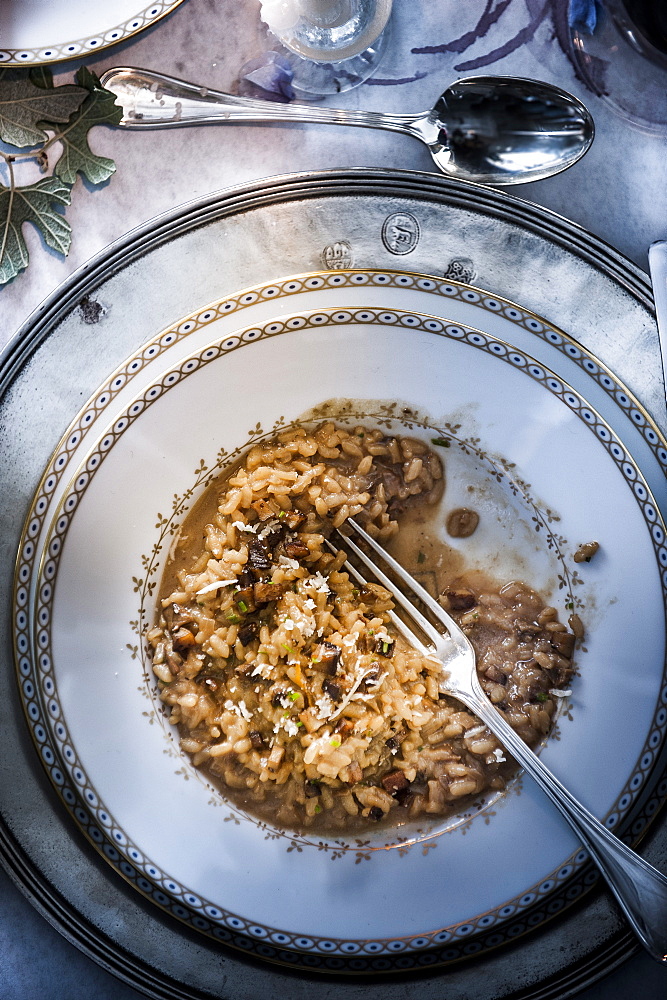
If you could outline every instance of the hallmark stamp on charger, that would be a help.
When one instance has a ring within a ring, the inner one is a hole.
[[[420,238],[420,228],[417,219],[409,213],[402,212],[391,214],[385,219],[382,229],[382,239],[385,246],[392,254],[402,255],[410,253],[416,248]]]
[[[350,269],[353,265],[353,255],[351,246],[348,241],[342,240],[329,245],[325,246],[321,254],[321,259],[324,267],[330,270],[337,270]]]

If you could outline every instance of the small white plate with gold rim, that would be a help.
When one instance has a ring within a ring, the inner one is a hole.
[[[58,2],[51,0],[21,0],[19,4],[9,3],[0,4],[0,66],[35,66],[75,58],[80,58],[129,38],[158,21],[181,4],[183,0],[155,0],[149,5],[136,0],[115,0],[111,3],[104,3],[99,0],[69,0]]]

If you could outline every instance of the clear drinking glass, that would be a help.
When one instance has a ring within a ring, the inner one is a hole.
[[[613,110],[631,124],[645,131],[663,133],[667,132],[667,0],[602,0],[595,30],[591,33],[577,26],[572,31],[573,54],[581,75],[591,90],[598,94]]]
[[[312,99],[342,92],[357,86],[374,73],[383,55],[387,38],[387,28],[393,0],[262,0],[262,19],[282,46],[281,55],[286,58],[294,75],[291,84],[296,96],[302,99]]]

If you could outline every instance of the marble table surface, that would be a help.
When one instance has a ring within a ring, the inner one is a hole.
[[[562,214],[595,233],[646,270],[648,244],[667,235],[667,135],[644,133],[620,119],[582,84],[556,35],[560,0],[395,0],[390,47],[374,80],[327,103],[340,107],[400,111],[423,110],[454,78],[479,73],[518,75],[554,82],[582,98],[595,116],[596,141],[585,159],[564,174],[543,182],[513,188],[517,195]],[[31,259],[28,269],[0,291],[0,350],[8,343],[33,310],[74,270],[116,238],[165,210],[227,186],[281,173],[353,166],[432,169],[428,151],[406,136],[352,129],[239,126],[205,127],[139,133],[99,127],[90,136],[94,150],[115,160],[118,170],[102,188],[91,188],[78,179],[67,216],[73,230],[72,248],[66,260],[47,249],[31,226],[24,229]],[[148,30],[85,61],[99,74],[111,66],[127,65],[159,70],[219,90],[236,90],[242,64],[269,47],[256,0],[188,0]],[[62,938],[31,906],[4,873],[0,871],[0,998],[66,1000],[85,998],[125,1000],[141,995],[111,976]],[[667,994],[667,972],[640,952],[605,979],[579,995],[585,1000],[633,1000],[639,990],[647,1000]],[[70,82],[79,63],[55,66],[56,83]],[[20,183],[33,179],[32,166],[21,167]]]

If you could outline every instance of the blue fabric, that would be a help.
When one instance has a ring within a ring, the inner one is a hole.
[[[294,99],[294,92],[291,86],[293,72],[289,63],[284,57],[274,50],[268,50],[244,64],[240,72],[240,81],[238,93],[242,96],[259,97],[267,100],[286,103]]]
[[[599,0],[570,0],[568,15],[569,23],[571,27],[585,32],[591,35],[595,30],[598,19],[601,13],[601,5]]]

